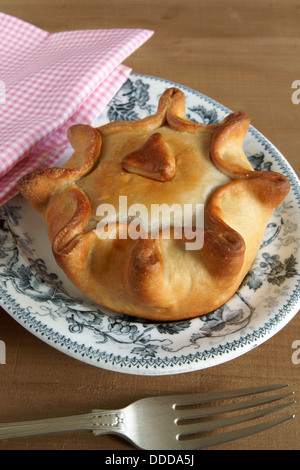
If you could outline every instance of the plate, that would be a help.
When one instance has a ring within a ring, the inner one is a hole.
[[[79,360],[97,367],[130,374],[153,375],[163,375],[190,372],[218,365],[244,354],[266,341],[285,326],[299,310],[300,304],[299,276],[300,210],[300,188],[298,177],[280,152],[256,129],[250,126],[244,144],[245,153],[256,170],[278,171],[286,175],[291,182],[291,190],[285,201],[275,211],[267,227],[264,239],[254,264],[235,295],[222,307],[207,315],[190,320],[164,323],[157,323],[133,318],[101,308],[86,298],[72,285],[54,261],[44,221],[19,194],[1,208],[0,242],[0,294],[2,307],[25,328],[53,347]],[[93,125],[98,126],[113,120],[137,120],[155,112],[160,95],[169,87],[176,86],[186,93],[186,109],[187,117],[198,122],[217,123],[232,111],[205,95],[181,85],[155,77],[132,74],[124,85]],[[65,158],[71,155],[71,149]]]

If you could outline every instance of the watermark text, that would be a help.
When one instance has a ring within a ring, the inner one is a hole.
[[[292,89],[295,89],[291,96],[292,103],[296,105],[300,103],[300,80],[294,80],[292,83]]]
[[[293,364],[297,365],[300,364],[300,340],[294,340],[291,346],[294,351],[292,354],[291,359]]]
[[[0,364],[6,364],[6,346],[4,341],[0,340]]]
[[[0,105],[6,103],[6,86],[4,81],[0,80]]]
[[[158,204],[151,204],[150,209],[143,204],[132,204],[129,208],[127,204],[127,196],[119,196],[119,207],[115,208],[112,204],[107,203],[101,204],[97,207],[96,215],[99,219],[95,232],[100,239],[125,239],[129,238],[134,240],[151,238],[152,239],[181,239],[185,241],[185,250],[198,250],[203,247],[204,239],[204,204],[185,204],[181,205],[175,203],[170,206],[166,203]]]

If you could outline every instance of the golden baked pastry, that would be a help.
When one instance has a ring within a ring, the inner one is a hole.
[[[87,125],[75,125],[69,129],[68,136],[75,153],[62,168],[52,168],[30,174],[19,180],[19,189],[35,209],[45,217],[55,259],[72,282],[86,295],[101,306],[129,315],[157,321],[181,320],[205,314],[221,306],[235,293],[256,257],[268,222],[274,209],[281,203],[289,191],[290,185],[285,176],[274,172],[254,171],[243,150],[243,144],[250,122],[248,116],[240,112],[231,114],[218,124],[198,124],[185,117],[185,94],[177,88],[170,88],[161,95],[156,113],[139,121],[129,122],[125,121],[109,123],[97,129]],[[168,236],[164,236],[165,229],[158,220],[151,220],[150,225],[141,227],[138,236],[129,236],[131,220],[120,215],[120,196],[126,197],[127,207],[141,203],[150,212],[153,204],[160,205],[204,205],[204,241],[201,249],[185,249],[189,233],[181,231],[182,237],[178,236],[178,229],[172,225]],[[99,237],[99,207],[105,208],[107,203],[116,209],[116,218],[107,223]],[[150,229],[155,223],[159,236],[154,236]]]

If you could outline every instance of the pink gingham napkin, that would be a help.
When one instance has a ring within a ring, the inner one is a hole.
[[[60,32],[52,34],[16,18],[0,12],[0,206],[17,193],[16,184],[18,179],[28,172],[53,166],[70,146],[65,133],[69,126],[78,123],[91,124],[101,112],[127,79],[131,69],[122,65],[123,61],[150,37],[154,31],[139,29],[85,30]]]

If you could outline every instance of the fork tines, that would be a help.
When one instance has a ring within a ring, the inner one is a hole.
[[[173,406],[176,411],[176,422],[178,425],[178,438],[182,443],[184,449],[199,449],[223,443],[250,435],[267,429],[290,419],[296,415],[291,414],[277,417],[271,420],[260,422],[251,426],[242,427],[235,430],[203,436],[203,433],[235,425],[276,413],[296,403],[295,400],[281,402],[275,405],[270,406],[270,404],[294,395],[294,392],[288,392],[264,395],[245,400],[236,400],[236,398],[260,394],[288,387],[288,384],[280,384],[261,387],[256,387],[230,391],[200,394],[193,394],[188,397],[188,402],[182,400],[184,397],[177,396]],[[252,411],[242,412],[251,408],[256,408]],[[239,414],[231,414],[235,411],[239,411]],[[234,401],[227,403],[231,399],[235,399]],[[225,401],[225,403],[217,404],[221,401]],[[192,422],[191,420],[198,420],[198,422]],[[219,415],[227,415],[220,418]],[[192,409],[191,406],[198,406]],[[202,418],[211,418],[205,420]]]

